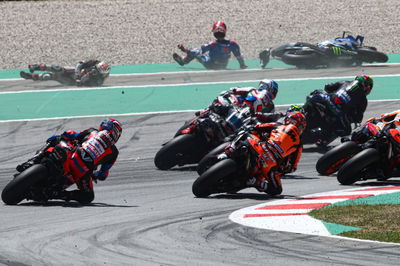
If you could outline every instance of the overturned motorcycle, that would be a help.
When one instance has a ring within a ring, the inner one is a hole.
[[[379,51],[374,47],[363,45],[364,37],[359,35],[355,38],[351,35],[346,35],[346,30],[342,36],[332,40],[321,42],[317,44],[313,44],[305,42],[300,42],[290,43],[275,47],[270,50],[265,50],[260,53],[261,66],[265,67],[269,60],[269,53],[272,58],[278,59],[287,64],[296,66],[298,68],[338,67],[343,67],[358,66],[365,62],[368,63],[375,63],[373,62],[383,63],[388,61],[388,57],[386,54]]]

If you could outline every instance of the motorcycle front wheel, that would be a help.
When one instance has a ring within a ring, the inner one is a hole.
[[[229,144],[231,142],[226,142],[221,144],[212,150],[201,159],[198,164],[197,169],[196,169],[198,174],[200,175],[202,174],[218,161],[218,160],[217,156],[222,153],[223,153],[225,149]]]
[[[357,153],[361,151],[361,147],[356,143],[352,141],[348,141],[337,146],[327,152],[317,161],[316,168],[317,172],[321,175],[329,175],[335,172],[347,161],[353,156]]]
[[[190,134],[184,134],[176,137],[171,140],[162,147],[155,155],[154,162],[157,168],[161,170],[167,170],[177,165],[182,165],[186,164],[197,163],[203,156],[205,152],[204,149],[204,145],[198,141],[194,135]]]
[[[38,183],[47,178],[48,172],[46,167],[40,164],[36,164],[31,167],[27,169],[14,178],[13,180],[9,182],[3,190],[1,196],[4,203],[8,205],[15,205],[22,201],[22,200],[26,198],[28,190],[34,185]]]
[[[206,171],[199,177],[195,181],[192,186],[192,191],[195,196],[200,198],[208,196],[214,193],[223,192],[218,189],[220,184],[228,177],[235,173],[237,167],[236,162],[231,159],[227,159],[221,161],[214,165]]]

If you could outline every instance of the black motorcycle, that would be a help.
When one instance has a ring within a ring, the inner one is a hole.
[[[378,51],[375,47],[365,46],[363,44],[364,37],[359,35],[355,38],[351,35],[346,35],[347,32],[343,32],[343,35],[333,40],[325,41],[317,44],[313,44],[305,42],[298,42],[285,44],[271,49],[270,53],[272,57],[281,60],[286,64],[293,65],[299,68],[337,67],[359,66],[364,62],[369,63],[378,62],[383,63],[388,61],[388,55]],[[260,58],[264,52],[266,51],[260,52]]]
[[[347,135],[351,132],[352,128],[356,128],[359,124],[354,122],[349,113],[344,113],[339,116],[333,112],[324,100],[318,101],[312,99],[315,97],[307,97],[306,101],[301,110],[304,114],[306,118],[307,124],[306,128],[302,135],[302,140],[303,144],[316,144],[321,147],[326,147],[334,140],[338,137],[342,137]],[[321,90],[313,91],[311,95],[320,94],[322,98],[327,96],[326,92]],[[338,123],[339,118],[343,127],[339,128],[336,126]]]
[[[244,122],[251,117],[249,108],[242,108],[231,106],[227,107],[226,114],[222,116],[210,110],[200,113],[192,120],[186,123],[182,126],[171,140],[163,144],[162,148],[156,153],[154,160],[155,166],[161,170],[167,170],[177,165],[180,166],[188,164],[196,164],[211,150],[225,141],[226,138],[231,135],[242,126]]]
[[[17,167],[19,173],[15,174],[13,179],[6,185],[2,192],[1,197],[4,203],[10,205],[15,205],[23,200],[46,201],[55,197],[63,189],[62,185],[66,177],[65,176],[63,164],[69,159],[64,156],[60,156],[61,151],[53,148],[54,143],[48,143],[41,149],[37,153],[34,157]],[[66,148],[73,149],[73,143],[62,141],[58,143]]]

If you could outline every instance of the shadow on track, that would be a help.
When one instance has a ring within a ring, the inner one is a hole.
[[[301,199],[303,198],[298,196],[292,195],[287,195],[283,194],[274,196],[270,195],[261,192],[259,193],[239,193],[221,194],[213,196],[210,196],[209,199],[235,199],[233,200],[244,199],[258,200],[262,201],[269,200],[292,199]]]
[[[374,186],[378,187],[393,186],[400,186],[400,180],[386,180],[384,181],[372,181],[360,183],[358,183],[350,185],[342,185],[345,187],[367,187]],[[399,178],[397,177],[392,177],[395,178]]]
[[[319,177],[311,177],[296,175],[284,175],[280,177],[282,178],[280,179],[301,180],[308,180],[319,179]]]
[[[51,207],[57,206],[64,207],[77,208],[88,207],[104,207],[123,208],[135,208],[140,206],[134,205],[118,205],[103,203],[98,203],[82,204],[78,202],[74,202],[56,201],[50,201],[48,202],[28,202],[19,204],[16,206],[30,206]]]
[[[182,172],[187,171],[196,171],[197,167],[197,165],[193,165],[189,166],[183,166],[175,168],[172,168],[165,171],[178,171]]]
[[[315,153],[324,154],[332,148],[336,146],[319,147],[317,146],[312,146],[310,147],[304,147],[303,150],[304,153]]]
[[[214,196],[210,196],[207,198],[212,199],[231,199],[238,200],[245,199],[260,200],[264,201],[266,200],[281,199],[285,197],[283,195],[273,196],[263,193],[259,192],[261,193],[237,193],[223,194],[219,194]]]

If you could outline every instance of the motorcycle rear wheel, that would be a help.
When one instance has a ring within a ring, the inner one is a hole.
[[[220,192],[222,191],[218,191],[218,186],[220,182],[231,175],[236,172],[237,166],[235,161],[231,159],[227,159],[221,161],[214,165],[206,171],[199,177],[195,181],[192,186],[192,191],[195,196],[200,198],[209,196],[211,194]]]
[[[321,175],[329,175],[335,172],[347,161],[353,156],[357,153],[361,151],[361,147],[356,143],[352,141],[348,141],[337,146],[327,152],[321,157],[317,160],[316,168],[317,172]]]
[[[4,203],[8,205],[15,205],[22,201],[22,200],[26,198],[26,194],[31,187],[37,183],[47,178],[48,172],[46,167],[40,164],[36,164],[21,173],[8,183],[2,192],[1,196]]]
[[[164,145],[155,155],[154,162],[157,168],[161,170],[168,170],[176,165],[196,163],[202,158],[205,152],[204,149],[204,145],[198,141],[194,135],[190,134],[184,134],[176,137]]]
[[[362,170],[368,167],[372,166],[372,164],[379,162],[380,158],[379,152],[373,148],[369,148],[362,151],[353,157],[344,164],[340,169],[337,176],[337,180],[344,185],[349,185],[354,183],[362,178]]]

